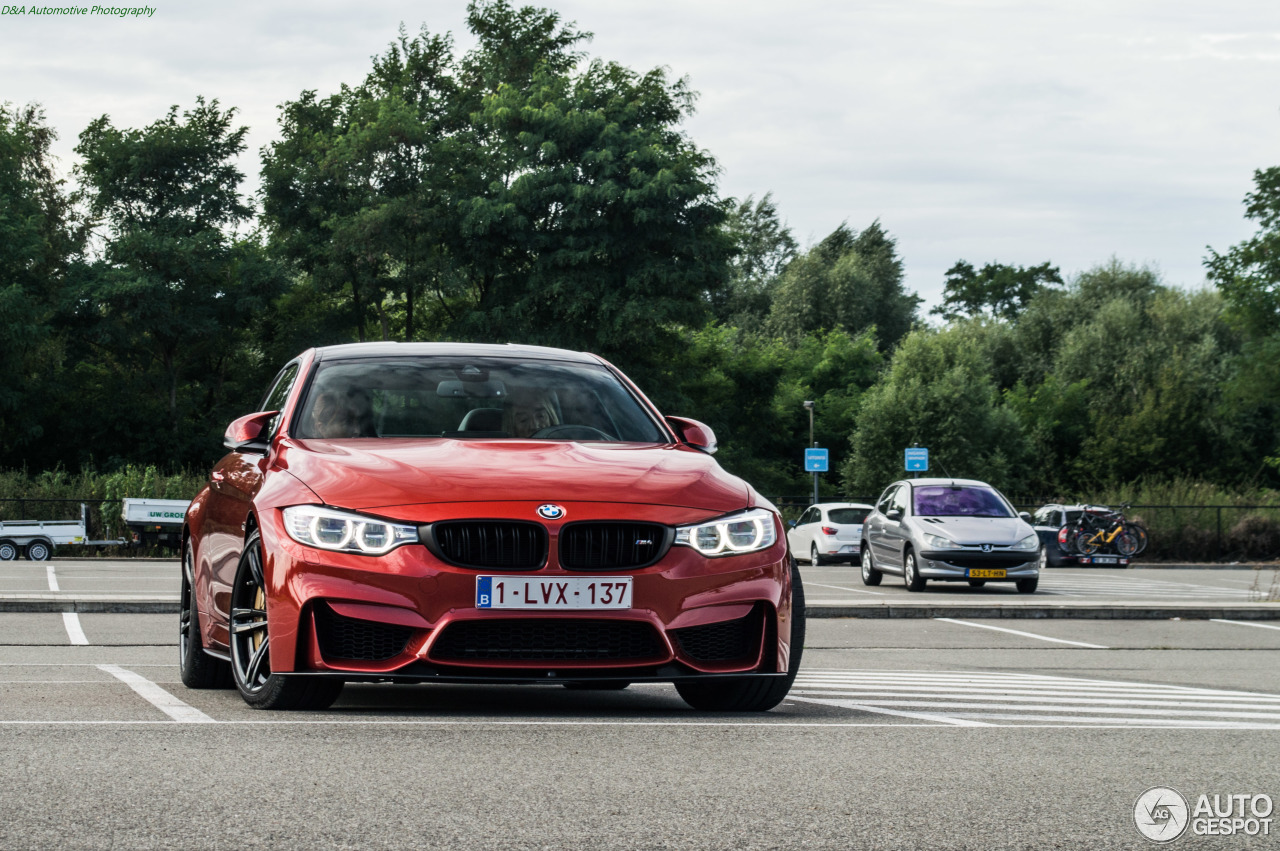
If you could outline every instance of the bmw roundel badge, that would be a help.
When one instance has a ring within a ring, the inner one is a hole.
[[[537,514],[541,517],[548,520],[557,520],[563,518],[567,511],[561,506],[553,504],[545,504],[537,507]]]

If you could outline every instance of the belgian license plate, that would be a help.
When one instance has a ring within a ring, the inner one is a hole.
[[[1006,578],[1006,571],[1003,569],[970,569],[968,572],[968,578],[975,579],[1001,579]]]
[[[478,576],[476,586],[476,608],[565,610],[574,609],[629,609],[632,601],[632,577],[546,577],[548,578],[502,576]]]

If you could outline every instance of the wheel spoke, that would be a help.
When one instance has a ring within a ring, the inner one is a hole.
[[[266,629],[267,623],[264,619],[263,621],[243,622],[234,624],[231,631],[235,635],[240,635]]]
[[[256,684],[266,659],[269,645],[269,641],[263,641],[255,651],[249,662],[245,675],[245,681],[247,685],[252,686]]]

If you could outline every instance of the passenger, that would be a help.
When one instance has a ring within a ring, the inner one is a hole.
[[[372,405],[366,392],[358,388],[349,388],[345,392],[332,390],[323,391],[318,396],[312,410],[312,432],[316,438],[335,439],[376,436],[372,421]]]
[[[503,430],[517,438],[527,438],[539,431],[559,423],[553,402],[549,394],[544,391],[529,391],[512,396],[504,407],[503,422]]]

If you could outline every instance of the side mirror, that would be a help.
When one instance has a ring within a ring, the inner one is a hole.
[[[1019,512],[1019,517],[1029,524],[1033,522],[1032,515],[1028,512],[1022,511],[1024,512]]]
[[[681,417],[666,417],[666,422],[674,430],[681,441],[708,454],[714,454],[718,447],[714,433],[710,427],[698,421]]]
[[[793,521],[788,521],[788,525],[792,528],[795,528],[797,525],[796,521],[792,520]]]
[[[267,431],[272,421],[280,412],[276,410],[251,414],[236,419],[228,426],[224,435],[224,445],[233,451],[266,454],[269,448],[269,442],[267,438]]]
[[[886,519],[897,522],[902,520],[903,512],[898,509],[892,509],[885,513]]]

